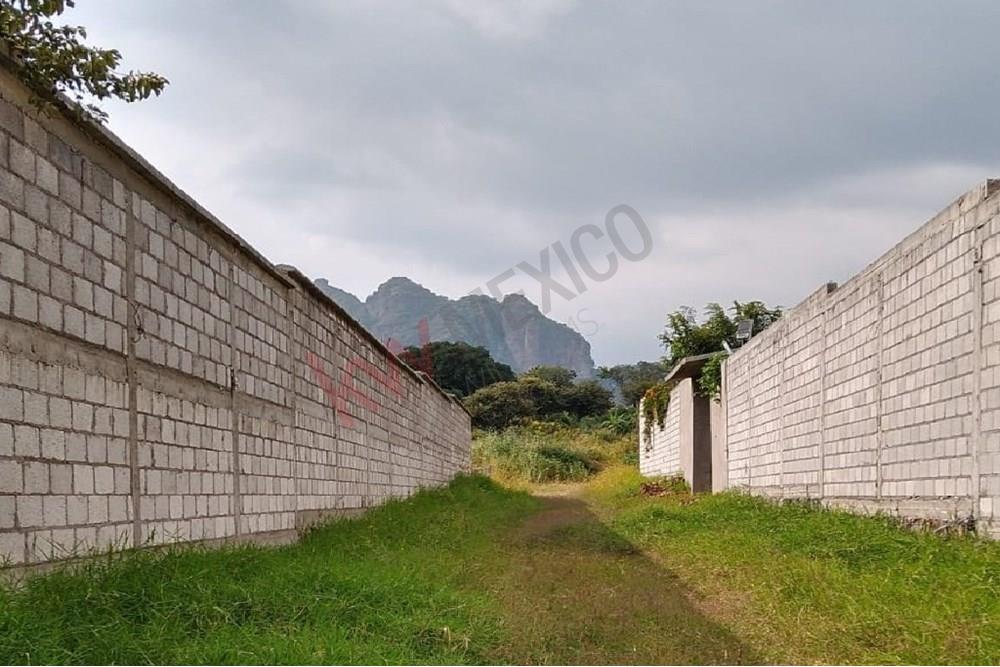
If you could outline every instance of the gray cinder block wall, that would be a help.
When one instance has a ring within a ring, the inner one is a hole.
[[[359,511],[424,486],[440,485],[470,467],[470,419],[460,404],[425,377],[409,369],[294,269],[274,266],[107,131],[60,115],[40,116],[27,105],[28,93],[6,67],[0,67],[0,561],[13,564],[41,562],[109,547],[285,533],[327,514]]]
[[[692,490],[697,492],[710,491],[712,487],[711,453],[712,449],[710,400],[697,394],[691,377],[679,381],[671,391],[663,428],[652,423],[648,439],[645,434],[645,417],[640,403],[640,454],[639,458],[640,472],[647,476],[682,476]]]
[[[976,518],[983,533],[1000,531],[1000,207],[1000,181],[987,181],[956,200],[941,213],[842,286],[824,285],[777,323],[735,352],[724,364],[723,403],[724,438],[717,438],[716,460],[724,463],[728,486],[772,496],[817,498],[834,505],[943,519]]]
[[[662,428],[655,424],[649,425],[650,438],[646,437],[647,428],[642,401],[639,408],[639,463],[640,473],[645,476],[666,476],[683,475],[681,464],[681,443],[682,413],[691,414],[690,405],[681,407],[685,401],[690,403],[693,387],[691,379],[685,379],[672,390]]]

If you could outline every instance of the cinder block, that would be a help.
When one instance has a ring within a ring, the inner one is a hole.
[[[114,470],[114,493],[121,495],[128,494],[131,488],[130,483],[130,469],[123,467],[116,467]]]
[[[73,429],[80,431],[92,431],[94,424],[94,410],[93,406],[87,403],[77,401],[72,403]]]
[[[65,333],[83,339],[86,335],[84,313],[78,309],[68,305],[65,305],[63,314],[64,328]]]
[[[25,539],[23,534],[19,532],[4,532],[0,534],[0,561],[8,562],[15,565],[20,564],[25,562]]]
[[[89,496],[77,495],[72,495],[67,498],[67,521],[68,525],[78,525],[91,523],[88,511],[89,504],[88,500]]]
[[[15,509],[15,498],[12,496],[0,496],[0,530],[5,529],[9,529],[14,527],[16,510]],[[3,555],[0,555],[1,560]]]
[[[47,296],[42,295],[39,299],[39,315],[38,320],[39,324],[53,329],[59,331],[63,330],[63,308],[62,304]]]
[[[77,243],[86,248],[92,248],[93,244],[93,224],[83,216],[75,212],[72,215],[73,238]]]
[[[58,172],[55,166],[50,162],[39,155],[36,159],[36,184],[42,189],[54,196],[58,196]]]
[[[84,400],[86,397],[86,376],[81,370],[71,367],[64,368],[64,387],[66,397],[73,399]]]
[[[74,305],[84,310],[90,311],[94,311],[94,306],[93,285],[85,279],[80,277],[74,277],[73,282]]]
[[[12,421],[21,421],[24,417],[24,392],[14,387],[6,387],[0,384],[0,419],[6,419]]]
[[[23,467],[24,483],[24,493],[35,494],[46,494],[50,492],[49,483],[49,467],[47,463],[30,461],[25,463]]]
[[[11,214],[12,236],[12,240],[15,246],[27,251],[34,252],[37,247],[37,223],[15,212]]]
[[[0,460],[0,493],[23,493],[23,481],[22,466],[19,462],[8,460]]]
[[[69,495],[73,493],[72,474],[72,465],[59,463],[50,465],[49,472],[50,477],[51,493]]]
[[[94,471],[92,466],[88,465],[73,465],[74,493],[80,495],[90,495],[94,493]]]
[[[40,456],[40,434],[39,429],[31,426],[19,424],[14,427],[14,447],[15,455],[22,457],[36,457]]]
[[[122,270],[116,265],[109,261],[105,261],[104,266],[104,278],[103,283],[104,287],[113,292],[119,294],[123,293],[122,280]]]
[[[28,287],[42,294],[47,294],[49,291],[49,264],[32,256],[27,256],[25,266],[25,281]]]
[[[13,173],[4,169],[0,169],[0,201],[16,209],[24,209],[24,199],[25,181]]]
[[[102,495],[113,494],[115,490],[114,485],[114,470],[108,466],[98,466],[94,468],[95,484],[95,492]]]
[[[71,175],[64,172],[59,172],[59,196],[66,204],[75,209],[80,209],[82,206],[82,188],[80,182]]]
[[[30,148],[15,140],[9,140],[9,165],[11,170],[20,177],[32,183],[35,179],[35,154]]]
[[[38,294],[34,291],[28,288],[20,286],[14,286],[12,290],[13,300],[12,312],[15,317],[31,322],[38,322]]]
[[[19,495],[16,499],[18,524],[23,528],[40,527],[44,525],[44,516],[42,502],[42,496]]]
[[[25,255],[23,250],[19,247],[6,243],[0,243],[0,276],[16,281],[23,282],[25,277]]]
[[[106,230],[99,227],[93,227],[93,248],[95,253],[104,258],[108,259],[113,257],[113,239],[111,234]]]
[[[48,425],[57,428],[68,429],[72,427],[72,403],[64,398],[52,397],[48,401]],[[72,433],[66,437],[73,438]]]
[[[107,441],[106,437],[99,435],[87,435],[87,461],[93,464],[107,462]]]
[[[104,345],[106,342],[106,331],[105,320],[98,316],[89,313],[85,313],[85,339],[89,342],[99,345]]]
[[[107,496],[92,496],[88,498],[88,514],[90,523],[106,523],[109,519],[109,501]]]
[[[0,457],[13,456],[15,451],[14,444],[14,430],[12,424],[0,423]]]
[[[45,527],[61,527],[66,525],[67,521],[67,502],[65,496],[53,495],[43,497],[43,519]]]

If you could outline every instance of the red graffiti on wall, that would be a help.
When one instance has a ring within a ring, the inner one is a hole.
[[[400,342],[392,338],[386,340],[386,345],[393,354],[404,359],[407,364],[416,370],[424,373],[431,377],[434,376],[433,362],[430,347],[429,323],[426,317],[420,319],[417,325],[419,348],[418,356],[409,354]]]
[[[382,370],[366,359],[359,357],[349,358],[341,369],[336,380],[326,372],[323,360],[310,351],[306,355],[306,362],[312,370],[314,378],[328,399],[335,412],[338,423],[353,429],[356,423],[349,408],[352,406],[378,413],[382,408],[381,404],[364,391],[363,375],[367,377],[371,386],[381,386],[386,392],[401,397],[405,394],[401,381],[399,368],[390,363],[388,372]]]
[[[363,375],[369,379],[368,385],[383,387],[385,393],[403,397],[405,393],[402,384],[399,366],[390,362],[387,371],[381,370],[378,366],[367,359],[357,355],[348,358],[339,372],[335,370],[336,380],[326,372],[324,361],[311,351],[306,353],[306,363],[312,370],[314,379],[328,399],[335,412],[337,422],[351,429],[355,428],[355,420],[349,408],[353,406],[374,412],[380,411],[382,406],[364,391]],[[416,369],[432,375],[433,367],[429,346],[429,326],[425,317],[418,324],[418,334],[421,345],[421,350]],[[391,339],[385,345],[397,356],[405,350],[400,343]]]

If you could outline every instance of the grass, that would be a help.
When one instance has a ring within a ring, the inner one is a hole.
[[[620,435],[603,428],[584,430],[555,423],[533,422],[524,426],[512,427],[500,432],[478,432],[473,442],[473,466],[477,470],[513,486],[557,482],[583,481],[607,466],[622,462],[635,449],[633,437]]]
[[[635,468],[621,464],[625,447],[618,439],[592,433],[576,438],[565,428],[538,425],[476,439],[477,460],[523,488],[534,478],[546,480],[539,498],[479,476],[462,476],[447,487],[388,504],[359,519],[333,522],[284,547],[234,547],[211,551],[194,548],[119,554],[31,579],[20,589],[0,589],[0,663],[139,663],[549,663],[1000,663],[1000,544],[967,537],[945,537],[902,529],[890,520],[730,494],[692,496],[676,479],[645,488]],[[552,477],[583,482],[553,484]]]
[[[31,579],[18,591],[0,591],[0,663],[138,664],[143,663],[450,663],[483,661],[502,635],[502,619],[489,596],[468,585],[475,572],[499,557],[499,536],[530,514],[538,502],[524,494],[506,490],[481,477],[462,477],[445,489],[422,492],[404,502],[392,502],[359,520],[341,521],[313,531],[298,544],[276,548],[183,549],[125,554]]]
[[[636,470],[622,467],[603,472],[587,490],[613,531],[643,548],[695,589],[706,609],[750,645],[764,661],[792,663],[1000,663],[1000,544],[970,537],[948,537],[905,530],[888,518],[866,517],[794,503],[778,505],[766,500],[735,494],[693,497],[684,493],[653,499],[639,494],[641,480]]]

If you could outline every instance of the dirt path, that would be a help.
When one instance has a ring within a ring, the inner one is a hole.
[[[691,601],[690,593],[672,573],[643,555],[639,550],[604,525],[581,498],[578,488],[566,486],[554,493],[543,491],[543,508],[510,534],[508,566],[497,569],[495,591],[504,602],[504,611],[512,639],[496,658],[500,661],[517,663],[708,664],[753,662],[755,657],[726,630],[703,616]]]

